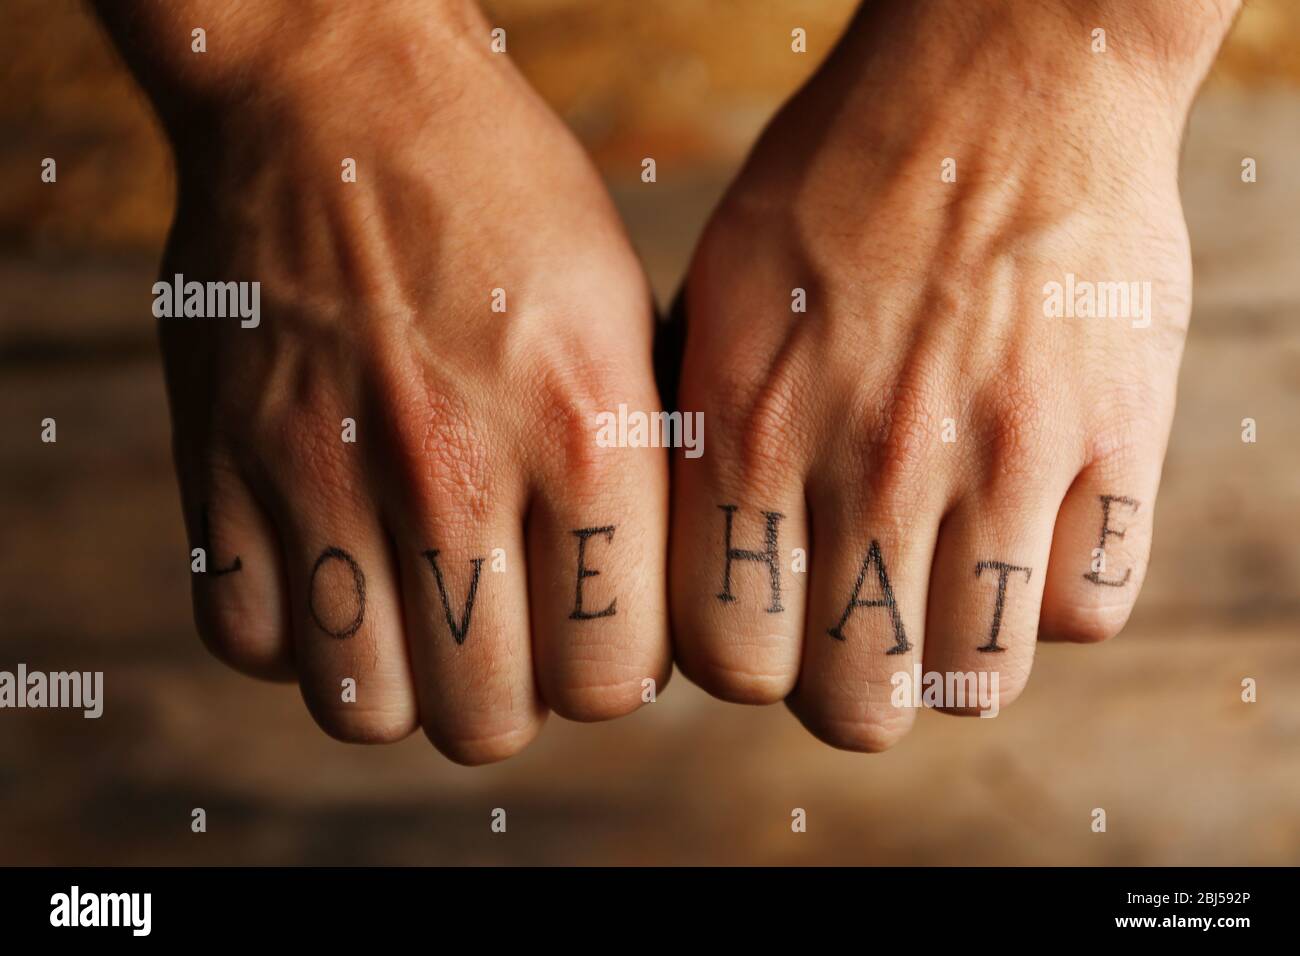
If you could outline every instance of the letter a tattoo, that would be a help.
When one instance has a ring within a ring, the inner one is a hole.
[[[473,570],[464,608],[458,626],[452,611],[443,576],[437,562],[439,550],[426,550],[423,554],[429,562],[434,574],[439,594],[449,629],[457,645],[462,645],[466,639],[470,625],[472,612],[484,558],[477,558],[470,560]]]
[[[858,607],[884,607],[889,610],[896,644],[885,653],[892,655],[907,652],[912,646],[906,638],[904,628],[878,542],[873,539],[862,564],[850,599],[839,622],[826,632],[838,640],[844,641],[843,628]],[[860,600],[859,596],[867,573],[874,563],[877,570],[877,577],[883,593],[883,597],[873,600]]]
[[[615,526],[608,526],[571,530],[578,539],[577,572],[575,606],[569,617],[574,620],[588,620],[616,615],[616,597],[604,610],[597,612],[587,612],[583,610],[583,583],[586,578],[598,576],[601,572],[587,568],[585,564],[586,548],[588,539],[597,535],[603,536],[607,542],[612,542]]]
[[[771,602],[766,613],[782,613],[784,609],[781,603],[780,561],[778,555],[778,524],[785,515],[775,512],[762,511],[766,522],[763,551],[746,550],[732,547],[732,533],[734,513],[739,509],[734,505],[718,505],[725,514],[725,557],[723,587],[716,597],[723,602],[730,603],[737,600],[731,592],[731,569],[733,560],[760,561],[768,566],[770,580]]]
[[[988,643],[977,648],[982,652],[1002,652],[1007,649],[997,643],[1002,621],[1008,576],[1013,573],[1025,573],[1027,583],[1031,575],[1031,568],[1020,567],[997,561],[979,561],[976,566],[976,578],[980,577],[981,572],[986,569],[998,571],[998,581],[993,618]]]

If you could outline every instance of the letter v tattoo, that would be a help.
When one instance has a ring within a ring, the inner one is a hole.
[[[433,571],[448,626],[457,645],[462,645],[467,637],[482,566],[485,559],[480,557],[471,560],[473,571],[463,611],[458,625],[453,614],[443,576],[437,562],[439,550],[426,550],[423,554],[429,562]]]

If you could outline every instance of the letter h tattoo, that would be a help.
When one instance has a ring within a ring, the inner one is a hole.
[[[778,550],[778,524],[785,515],[775,512],[764,511],[765,524],[764,550],[756,551],[731,547],[734,514],[739,509],[734,505],[718,505],[725,514],[725,565],[722,591],[715,596],[720,600],[729,604],[737,600],[731,592],[731,573],[733,560],[760,561],[767,565],[770,577],[771,601],[766,613],[781,613],[784,609],[781,602],[780,564]]]

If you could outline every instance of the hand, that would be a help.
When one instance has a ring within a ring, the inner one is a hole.
[[[1092,643],[1121,630],[1145,576],[1156,492],[1174,407],[1176,379],[1190,307],[1190,257],[1176,181],[1178,144],[1187,108],[1228,22],[1228,4],[1201,4],[1197,23],[1183,4],[1150,5],[1136,15],[1120,6],[1009,1],[989,6],[945,2],[868,4],[825,66],[770,125],[709,226],[693,260],[686,291],[688,330],[678,405],[705,412],[711,451],[698,461],[675,458],[670,584],[677,659],[687,676],[723,699],[762,704],[784,699],[813,734],[838,747],[876,752],[897,742],[914,720],[918,673],[973,674],[988,698],[943,698],[939,705],[958,713],[995,712],[1019,696],[1029,676],[1037,637]],[[1110,27],[1111,53],[1092,52],[1091,27]],[[1150,19],[1158,8],[1174,15],[1178,28]],[[811,555],[804,574],[796,548]]]
[[[651,300],[644,277],[599,180],[576,142],[502,57],[489,52],[489,28],[469,6],[406,4],[361,14],[333,5],[296,11],[292,42],[273,52],[277,31],[260,26],[237,50],[230,29],[211,34],[209,60],[178,72],[179,100],[149,80],[166,56],[137,56],[137,70],[153,92],[176,145],[180,199],[162,270],[164,281],[260,281],[260,323],[194,317],[159,320],[189,536],[207,551],[207,572],[193,575],[198,629],[218,656],[241,670],[264,676],[296,675],[310,711],[325,730],[344,741],[395,741],[420,724],[438,748],[454,760],[473,764],[510,756],[534,737],[548,708],[580,721],[616,717],[640,706],[647,679],[662,687],[671,670],[664,604],[667,470],[661,451],[598,447],[594,417],[602,409],[659,407],[650,364]],[[163,10],[163,29],[193,21]],[[344,179],[348,159],[355,161],[355,183]]]

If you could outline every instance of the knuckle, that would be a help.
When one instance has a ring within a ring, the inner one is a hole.
[[[881,399],[878,391],[866,396],[853,417],[860,457],[866,462],[875,494],[883,497],[916,495],[927,485],[922,479],[928,469],[935,444],[938,440],[942,421],[938,387],[921,373],[904,377]]]
[[[1105,480],[1120,480],[1136,474],[1144,474],[1149,468],[1153,448],[1162,448],[1167,435],[1167,429],[1162,431],[1152,419],[1154,402],[1146,405],[1130,402],[1118,402],[1107,410],[1105,421],[1092,429],[1086,450],[1086,460],[1090,471]]]
[[[270,466],[281,463],[285,469],[327,469],[339,466],[346,459],[346,447],[343,441],[343,418],[358,419],[360,408],[350,407],[332,361],[308,362],[295,355],[276,361],[274,369],[264,370],[260,387],[233,389],[240,396],[221,412],[223,421],[238,423],[230,437],[233,443],[255,461]]]
[[[448,389],[426,387],[415,390],[398,401],[385,422],[392,457],[391,464],[399,486],[408,489],[416,501],[439,503],[440,517],[453,521],[459,514],[469,526],[482,522],[493,498],[493,470],[489,452],[490,444],[464,402]]]
[[[621,466],[620,447],[602,447],[596,440],[603,414],[616,413],[619,403],[628,404],[635,410],[649,414],[656,410],[651,408],[639,409],[626,390],[621,392],[615,382],[626,379],[594,362],[588,361],[569,366],[548,365],[531,376],[537,383],[535,396],[537,425],[540,441],[535,444],[534,452],[544,456],[542,466],[549,472],[559,471],[571,487],[579,491],[602,488]]]
[[[999,377],[999,384],[995,389],[987,390],[982,397],[983,447],[987,480],[991,483],[1019,484],[1046,470],[1049,455],[1058,455],[1061,446],[1059,434],[1053,434],[1053,416],[1046,387],[1019,371],[1012,371]]]
[[[290,476],[294,480],[303,475],[331,475],[343,470],[346,456],[342,435],[342,418],[332,419],[314,406],[298,406],[289,413],[264,419],[253,426],[253,439],[256,452],[253,460],[274,468],[278,462],[281,477]]]
[[[257,451],[242,458],[249,477],[267,494],[267,504],[280,514],[298,514],[303,501],[312,501],[336,515],[347,515],[355,522],[374,508],[370,489],[363,479],[362,452],[353,451],[356,446],[343,442],[341,418],[332,418],[318,410],[300,408],[295,413],[259,427]],[[357,434],[363,436],[366,425],[357,419]]]
[[[764,487],[776,475],[783,475],[791,465],[793,449],[801,446],[806,417],[799,376],[787,367],[773,370],[756,381],[754,376],[734,371],[722,373],[708,403],[709,417],[716,421],[719,440],[734,455],[734,464],[743,487]]]

